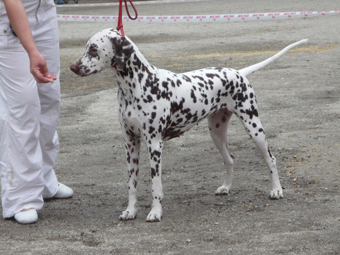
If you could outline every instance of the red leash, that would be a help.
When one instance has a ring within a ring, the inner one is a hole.
[[[117,28],[118,31],[121,31],[121,33],[123,37],[125,36],[124,34],[122,18],[122,0],[119,0],[119,12]],[[129,0],[130,4],[134,10],[135,14],[135,16],[136,17],[132,18],[129,12],[128,7],[126,1],[127,0],[124,0],[125,4],[126,11],[128,15],[131,20],[136,20],[138,16],[137,10],[132,2],[132,0]]]

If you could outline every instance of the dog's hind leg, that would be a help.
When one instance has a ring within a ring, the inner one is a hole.
[[[140,143],[140,139],[137,139],[133,140],[125,141],[125,147],[127,159],[128,167],[128,174],[129,178],[128,183],[128,190],[129,200],[127,210],[123,211],[119,218],[121,220],[128,220],[135,219],[137,216],[137,187],[139,168],[139,163]]]
[[[227,140],[227,130],[229,121],[233,113],[224,108],[224,110],[220,110],[214,113],[208,117],[208,122],[209,126],[210,134],[216,146],[219,150],[223,157],[226,170],[226,174],[225,179],[222,186],[218,188],[215,192],[216,195],[224,195],[229,194],[232,185],[233,175],[233,170],[234,158],[230,151],[229,146]]]
[[[240,110],[235,113],[241,121],[244,127],[263,156],[268,167],[270,171],[271,182],[272,188],[270,194],[270,199],[278,199],[283,197],[283,193],[279,178],[275,157],[270,152],[266,139],[265,133],[263,127],[259,118],[257,108],[254,103],[251,108],[245,111]]]

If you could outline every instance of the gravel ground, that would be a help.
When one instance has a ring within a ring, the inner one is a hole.
[[[110,69],[86,78],[77,77],[69,69],[70,64],[84,53],[86,41],[99,30],[117,25],[101,23],[60,22],[61,58],[62,109],[59,130],[61,151],[56,171],[60,181],[72,187],[76,193],[72,199],[48,201],[39,214],[39,223],[31,225],[19,225],[13,220],[0,220],[0,254],[262,254],[340,254],[339,182],[340,178],[339,158],[340,152],[340,87],[340,20],[338,14],[299,19],[225,23],[151,24],[124,24],[124,31],[136,44],[152,64],[178,73],[210,66],[224,66],[238,69],[251,65],[267,58],[291,43],[305,38],[309,38],[309,43],[293,50],[274,63],[249,77],[256,92],[262,120],[272,152],[277,159],[281,183],[284,188],[284,198],[276,201],[269,200],[270,182],[266,165],[236,117],[232,118],[229,131],[230,147],[236,158],[234,183],[231,196],[215,196],[213,192],[221,184],[224,173],[222,158],[212,143],[205,120],[182,137],[166,142],[163,156],[164,216],[161,223],[146,223],[145,219],[150,209],[151,187],[148,157],[144,146],[141,154],[139,190],[139,212],[137,220],[125,222],[118,221],[119,214],[127,207],[127,178],[125,156],[117,114],[117,85]],[[148,5],[138,5],[139,15],[175,15],[224,14],[299,11],[324,11],[340,9],[339,0],[312,1],[245,0],[241,1],[218,1]],[[58,8],[59,14],[117,15],[117,7],[93,7],[89,8]],[[98,2],[79,0],[80,3]]]

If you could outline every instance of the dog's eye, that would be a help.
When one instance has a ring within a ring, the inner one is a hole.
[[[89,59],[90,58],[99,58],[98,53],[98,52],[97,48],[91,47],[88,52]]]
[[[98,50],[95,48],[91,48],[89,53],[92,54],[97,54]]]

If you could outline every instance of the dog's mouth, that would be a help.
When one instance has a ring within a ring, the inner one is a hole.
[[[98,73],[97,69],[96,71],[94,71],[90,73],[75,73],[79,76],[82,77],[86,77],[91,75],[94,74]]]

